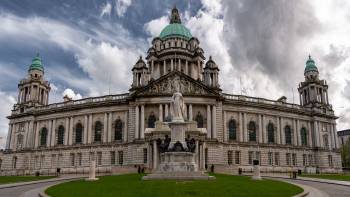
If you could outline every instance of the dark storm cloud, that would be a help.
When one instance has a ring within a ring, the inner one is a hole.
[[[287,0],[253,0],[231,1],[228,0],[224,2],[226,8],[224,17],[225,25],[224,30],[229,49],[231,60],[235,68],[241,71],[247,71],[256,68],[274,79],[282,83],[282,87],[286,87],[288,82],[282,82],[288,77],[296,78],[295,68],[304,65],[296,65],[296,62],[304,64],[306,58],[308,54],[305,54],[305,44],[307,44],[307,40],[320,30],[320,24],[314,15],[313,8],[309,5],[307,1]]]

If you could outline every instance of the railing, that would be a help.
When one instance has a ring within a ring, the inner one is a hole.
[[[223,93],[223,97],[228,100],[245,101],[249,102],[265,104],[281,106],[291,108],[298,109],[302,109],[302,107],[300,105],[296,104],[286,103],[284,102],[271,100],[262,98],[252,97],[241,95],[234,95]]]
[[[89,104],[98,103],[108,101],[112,101],[125,100],[128,96],[130,94],[126,93],[125,94],[113,95],[109,95],[98,97],[91,97],[78,100],[73,100],[65,102],[59,103],[55,103],[44,106],[40,106],[35,108],[34,110],[42,110],[58,108],[66,106],[76,105]]]

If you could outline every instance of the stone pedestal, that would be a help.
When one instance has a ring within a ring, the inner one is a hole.
[[[90,166],[89,177],[85,180],[90,181],[94,181],[98,180],[98,177],[97,179],[95,175],[96,167],[96,162],[97,161],[93,160],[90,162]]]
[[[260,173],[260,166],[258,165],[254,165],[254,172],[252,178],[254,180],[261,180],[262,179]]]
[[[159,166],[159,172],[194,172],[198,171],[198,167],[195,161],[195,154],[190,152],[165,152],[160,155],[161,157],[161,163]]]

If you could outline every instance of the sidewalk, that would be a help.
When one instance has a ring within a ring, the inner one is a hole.
[[[66,180],[72,180],[79,179],[85,177],[87,177],[87,175],[62,175],[62,176],[55,178],[47,179],[36,181],[21,182],[15,183],[6,184],[0,185],[0,190],[2,189],[15,187],[27,185],[42,183],[54,182]]]

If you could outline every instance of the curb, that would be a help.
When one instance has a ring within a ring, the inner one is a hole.
[[[290,180],[298,180],[305,181],[316,182],[320,183],[331,184],[345,186],[350,186],[350,182],[349,184],[345,183],[334,182],[331,180],[315,179],[310,179],[298,178],[294,179],[285,177],[281,177],[269,176],[263,176],[261,177],[272,178],[278,178]]]

